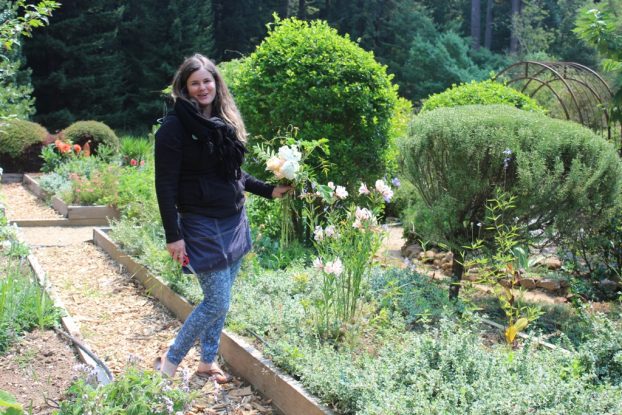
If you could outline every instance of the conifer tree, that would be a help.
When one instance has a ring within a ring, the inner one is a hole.
[[[93,119],[104,122],[114,127],[123,127],[126,123],[126,113],[123,107],[125,96],[123,81],[124,66],[122,53],[119,51],[118,32],[122,9],[119,2],[102,0],[66,0],[50,21],[50,25],[31,41],[25,42],[25,53],[33,70],[32,80],[35,90],[37,114],[36,119],[51,130],[64,128],[76,120]]]

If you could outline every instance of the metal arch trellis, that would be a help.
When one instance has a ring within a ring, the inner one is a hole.
[[[523,61],[511,65],[499,72],[495,79],[517,89],[536,100],[542,105],[549,109],[550,115],[556,118],[562,118],[580,123],[605,136],[612,140],[612,127],[609,122],[608,105],[613,96],[611,89],[600,75],[591,69],[581,64],[570,62],[545,62]]]

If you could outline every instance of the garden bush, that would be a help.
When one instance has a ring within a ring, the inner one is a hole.
[[[522,110],[544,113],[545,109],[539,106],[537,101],[522,93],[510,87],[491,80],[487,80],[479,82],[474,81],[457,85],[452,85],[452,87],[440,93],[432,95],[425,101],[422,107],[421,112],[429,111],[437,108],[446,107],[452,107],[466,105],[486,105],[501,104],[513,106]]]
[[[64,138],[73,144],[77,144],[83,147],[88,141],[92,155],[93,154],[97,154],[99,146],[104,145],[115,151],[119,151],[120,143],[119,139],[113,130],[104,123],[96,121],[79,121],[72,124],[62,131]]]
[[[619,198],[622,181],[622,167],[614,146],[586,128],[572,122],[551,119],[541,114],[532,113],[505,106],[463,106],[452,108],[443,108],[423,113],[415,118],[410,127],[409,136],[400,141],[404,175],[415,185],[413,217],[405,218],[406,227],[411,226],[427,240],[446,244],[454,253],[454,268],[464,248],[474,242],[474,225],[484,222],[486,202],[492,199],[499,188],[516,197],[516,206],[513,212],[514,223],[523,224],[526,231],[545,230],[554,231],[559,235],[570,234],[580,228],[587,229],[598,224],[611,215]],[[455,268],[457,276],[461,275],[461,268]]]
[[[42,163],[39,157],[42,146],[52,141],[46,129],[37,123],[19,119],[2,119],[0,122],[0,164],[6,172],[20,173],[23,172],[31,172],[40,170]]]
[[[294,19],[277,20],[270,28],[267,37],[254,53],[242,62],[232,88],[248,129],[255,139],[269,140],[292,125],[300,129],[298,138],[302,140],[329,139],[330,154],[328,158],[333,164],[328,177],[338,183],[355,185],[361,179],[369,181],[383,175],[385,167],[384,155],[391,137],[393,113],[397,102],[397,87],[391,83],[392,77],[386,73],[386,67],[375,61],[372,53],[365,51],[347,37],[342,37],[326,23],[319,21],[307,22]],[[258,172],[264,166],[257,166]]]

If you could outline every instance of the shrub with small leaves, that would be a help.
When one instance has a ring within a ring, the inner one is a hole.
[[[39,158],[41,149],[49,135],[46,129],[37,123],[19,119],[0,119],[0,165],[8,172],[19,172],[38,171],[41,167],[42,162]]]
[[[474,81],[457,85],[452,85],[452,87],[440,93],[432,95],[424,102],[421,112],[430,111],[437,108],[446,107],[452,107],[466,105],[487,105],[502,104],[511,106],[528,111],[544,113],[545,109],[539,106],[536,100],[510,87],[491,80],[487,80],[479,82]]]
[[[62,131],[63,135],[68,142],[80,145],[83,149],[85,144],[89,143],[91,154],[98,154],[98,149],[102,144],[117,152],[120,147],[120,143],[119,139],[113,130],[104,123],[96,121],[77,121]]]

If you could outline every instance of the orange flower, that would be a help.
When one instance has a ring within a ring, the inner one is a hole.
[[[86,142],[83,147],[83,154],[85,157],[89,157],[91,153],[90,150],[90,140]]]
[[[82,149],[81,149],[80,145],[76,144],[73,145],[73,150],[75,153],[79,153]]]

